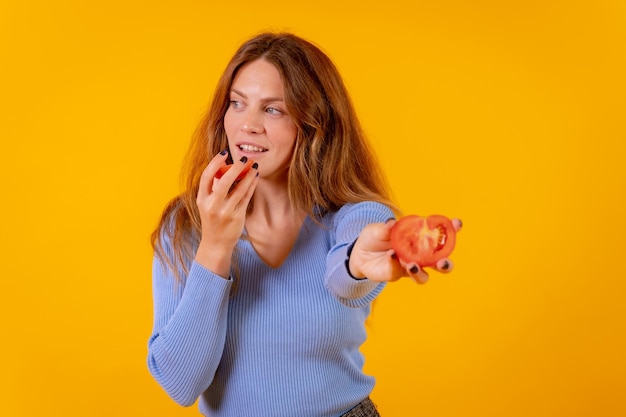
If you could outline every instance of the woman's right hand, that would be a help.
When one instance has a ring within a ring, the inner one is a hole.
[[[222,152],[212,159],[203,172],[201,177],[196,201],[200,216],[202,229],[200,243],[194,260],[213,272],[225,278],[229,277],[232,252],[243,231],[248,206],[258,182],[257,170],[258,165],[254,165],[240,181],[235,180],[244,169],[246,160],[235,162],[231,168],[219,179],[215,177],[218,169],[226,164],[228,152]]]

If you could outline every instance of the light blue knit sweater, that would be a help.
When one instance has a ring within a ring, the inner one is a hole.
[[[186,406],[194,404],[199,396],[199,408],[204,415],[219,417],[328,417],[339,416],[369,396],[375,380],[362,372],[363,357],[359,350],[366,337],[364,323],[369,313],[371,301],[380,293],[385,285],[365,280],[356,280],[349,276],[345,267],[346,251],[365,225],[394,217],[390,209],[378,203],[368,202],[347,206],[324,217],[322,228],[307,217],[289,256],[279,268],[268,267],[258,256],[248,241],[242,240],[238,243],[240,272],[238,286],[231,296],[232,280],[225,280],[194,262],[184,282],[178,284],[156,258],[153,267],[154,327],[149,341],[148,366],[153,376],[176,402]]]

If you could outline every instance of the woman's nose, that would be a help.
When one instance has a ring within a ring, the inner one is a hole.
[[[242,130],[246,133],[258,133],[262,131],[262,124],[260,116],[255,111],[249,111],[245,117],[244,122],[242,126]]]

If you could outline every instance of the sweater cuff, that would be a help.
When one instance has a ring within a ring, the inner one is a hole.
[[[345,266],[347,271],[350,276],[351,277],[356,280],[362,280],[366,279],[366,277],[358,278],[354,276],[351,272],[349,264],[351,253],[356,242],[356,240],[355,240],[347,247],[346,258],[344,262],[345,262]]]
[[[229,294],[233,282],[232,278],[226,279],[214,273],[195,261],[192,262],[185,286],[185,293],[190,295],[193,297],[201,297],[206,294],[211,294],[211,297]]]
[[[347,245],[332,254],[328,264],[334,266],[328,273],[326,280],[326,286],[328,290],[344,304],[353,307],[361,307],[374,300],[386,284],[368,280],[367,278],[360,279],[352,277],[347,266],[348,250],[353,245]]]

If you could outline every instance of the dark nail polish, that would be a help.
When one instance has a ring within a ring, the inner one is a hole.
[[[248,158],[245,156],[241,158],[240,161],[240,162],[245,163],[247,162]]]
[[[392,217],[390,218],[388,218],[385,222],[385,223],[389,223],[391,221],[396,219]]]
[[[253,169],[257,169],[258,167],[258,163],[254,162],[256,163],[253,163],[252,167]]]
[[[450,263],[447,261],[445,261],[441,267],[442,270],[448,270],[450,267]]]
[[[416,265],[411,268],[410,267],[410,272],[413,274],[415,274],[419,272],[419,270],[418,265],[417,267]]]
[[[397,255],[395,252],[391,254],[391,258],[395,260],[396,258],[397,260]]]
[[[463,227],[463,223],[461,219],[458,219],[459,224],[459,228],[462,228]]]
[[[221,151],[220,154],[220,155],[224,156],[224,155],[228,154],[228,149],[225,149]]]

